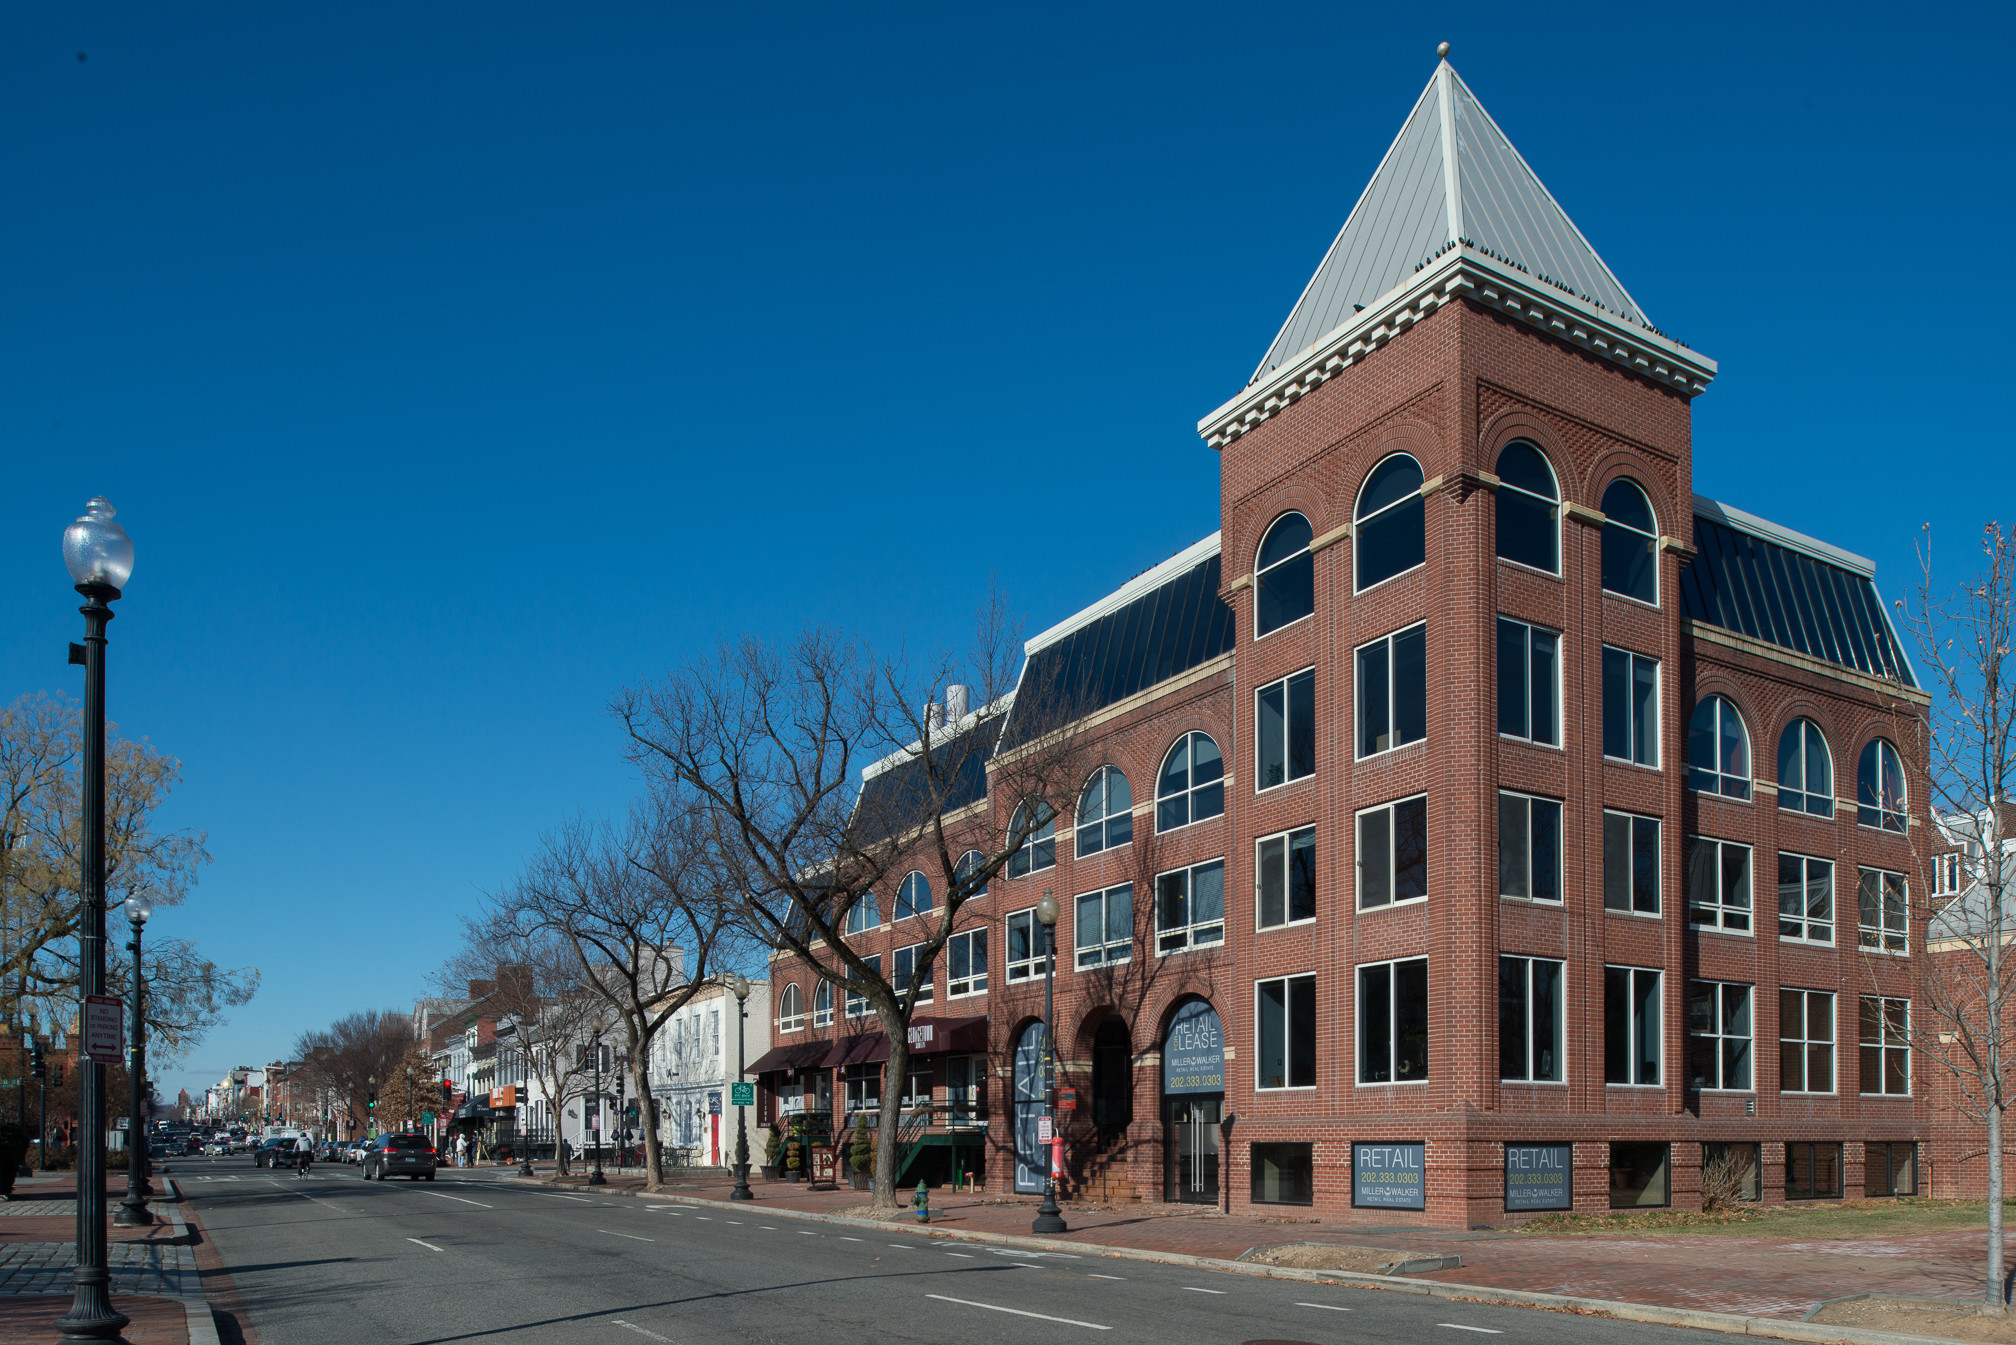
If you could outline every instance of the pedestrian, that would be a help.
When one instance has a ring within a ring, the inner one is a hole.
[[[468,1167],[468,1140],[466,1134],[458,1134],[455,1142],[456,1168],[464,1168]]]

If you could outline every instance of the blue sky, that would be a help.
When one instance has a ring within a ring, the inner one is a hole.
[[[611,692],[737,635],[828,623],[928,650],[963,642],[992,577],[1037,631],[1216,527],[1217,462],[1193,424],[1242,386],[1432,70],[1436,41],[1656,323],[1722,363],[1696,410],[1696,489],[1874,558],[1893,598],[1928,520],[1952,559],[2008,499],[2010,326],[1979,261],[2011,216],[2011,82],[1992,75],[2013,37],[2006,8],[1885,8],[1341,7],[1156,6],[386,5],[11,6],[0,18],[0,446],[0,696],[79,687],[63,651],[79,629],[57,542],[91,493],[110,495],[137,542],[137,571],[112,629],[112,715],[186,763],[166,821],[207,830],[215,861],[187,906],[156,918],[224,963],[262,969],[262,995],[165,1081],[194,1088],[355,1007],[409,1005],[481,891],[501,883],[556,818],[620,809],[633,787],[604,707]]]

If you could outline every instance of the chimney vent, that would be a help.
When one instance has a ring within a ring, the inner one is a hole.
[[[954,684],[946,688],[945,708],[944,712],[947,720],[955,724],[969,713],[970,699],[970,690],[967,686]]]

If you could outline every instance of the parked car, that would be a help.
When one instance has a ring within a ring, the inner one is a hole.
[[[388,1176],[403,1175],[412,1180],[434,1180],[437,1166],[436,1153],[429,1138],[423,1134],[395,1133],[378,1136],[364,1152],[361,1160],[364,1180],[385,1180]]]
[[[221,1156],[230,1153],[230,1145],[228,1139],[218,1139],[214,1138],[203,1142],[202,1147],[202,1153],[206,1155]]]
[[[324,1140],[315,1142],[314,1149],[315,1162],[341,1162],[340,1155],[341,1146],[340,1142],[332,1140]]]
[[[369,1144],[368,1140],[360,1138],[349,1142],[343,1150],[343,1162],[351,1164],[361,1163],[363,1155]]]
[[[275,1168],[291,1164],[294,1141],[290,1138],[276,1138],[262,1141],[254,1153],[254,1167],[265,1168]]]
[[[183,1140],[181,1147],[185,1155],[197,1155],[207,1151],[206,1143],[199,1137],[192,1135]]]

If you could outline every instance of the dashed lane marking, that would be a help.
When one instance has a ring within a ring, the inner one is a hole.
[[[603,1229],[596,1230],[605,1234],[636,1240],[650,1242],[655,1242],[656,1240],[652,1238]]]
[[[1125,1279],[1125,1277],[1104,1274],[1088,1273],[1088,1278],[1096,1278],[1104,1280],[1121,1281]]]
[[[620,1319],[612,1319],[612,1324],[623,1327],[653,1340],[666,1343],[671,1345],[671,1338],[659,1334],[637,1325]]]
[[[1447,1328],[1478,1333],[1497,1334],[1505,1334],[1502,1330],[1451,1323],[1437,1323],[1437,1325]]]
[[[1217,1295],[1225,1295],[1227,1291],[1196,1287],[1192,1286],[1182,1286],[1186,1291],[1203,1293]]]
[[[595,1203],[587,1198],[576,1197],[552,1193],[539,1193],[551,1198],[573,1201],[579,1203]]]
[[[962,1259],[975,1259],[971,1254],[952,1252],[946,1252],[946,1256]]]
[[[1110,1326],[1074,1319],[1064,1318],[1025,1310],[935,1294],[926,1294],[925,1298],[1040,1320],[1098,1330],[1111,1330]]]
[[[494,1209],[494,1206],[463,1198],[432,1191],[421,1192],[437,1198],[446,1199],[487,1209]]]
[[[1302,1302],[1294,1305],[1315,1309],[1348,1312],[1354,1311],[1354,1309],[1337,1305]]]
[[[434,1244],[425,1241],[421,1239],[409,1237],[405,1240],[417,1244],[437,1252],[444,1252],[445,1249]]]

